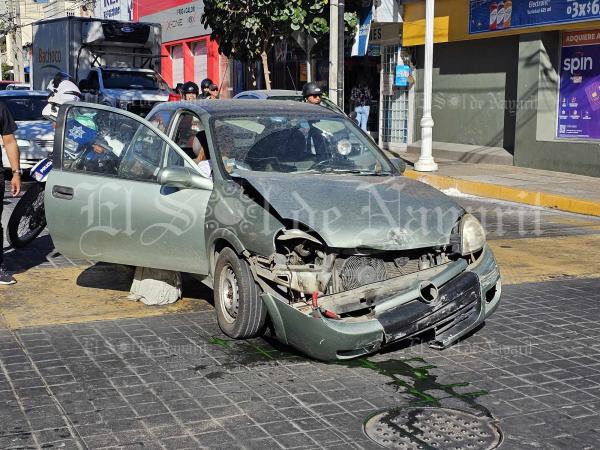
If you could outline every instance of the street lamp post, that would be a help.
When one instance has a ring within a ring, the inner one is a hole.
[[[339,59],[338,48],[339,44],[338,37],[339,30],[338,29],[339,22],[338,21],[338,0],[330,0],[330,20],[329,65],[329,97],[332,102],[338,104],[338,69]]]
[[[424,85],[424,94],[423,115],[421,121],[421,153],[419,159],[414,165],[415,170],[420,171],[436,171],[438,167],[434,160],[432,152],[432,131],[434,124],[431,112],[432,100],[432,83],[433,61],[434,25],[434,0],[426,0],[425,48]]]

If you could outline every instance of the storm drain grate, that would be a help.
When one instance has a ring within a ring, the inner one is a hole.
[[[481,418],[465,412],[452,409],[428,407],[424,408],[405,408],[386,411],[375,415],[367,420],[365,424],[365,431],[368,437],[377,443],[387,448],[408,449],[427,449],[488,450],[496,448],[500,443],[502,439],[500,430],[491,419],[485,417]]]

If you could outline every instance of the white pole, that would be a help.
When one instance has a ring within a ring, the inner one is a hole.
[[[434,25],[434,0],[426,0],[425,50],[424,83],[424,95],[423,116],[421,120],[421,154],[418,161],[414,165],[415,170],[420,171],[436,171],[438,167],[434,160],[432,153],[432,131],[434,124],[431,112],[432,100],[432,83],[433,61]]]
[[[329,54],[329,99],[336,104],[338,103],[338,63],[339,65],[338,56],[338,0],[331,0],[330,5],[330,21]]]

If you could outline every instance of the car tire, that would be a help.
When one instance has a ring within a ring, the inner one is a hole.
[[[231,248],[226,247],[219,254],[215,265],[214,292],[214,302],[219,326],[225,334],[235,339],[247,339],[261,335],[265,327],[267,313],[266,308],[260,296],[261,290],[253,278],[249,264],[238,256]]]

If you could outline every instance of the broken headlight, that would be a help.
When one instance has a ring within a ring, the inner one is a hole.
[[[464,255],[471,254],[483,248],[486,241],[485,231],[479,221],[472,215],[467,213],[461,219],[459,224],[461,240],[461,254]]]

